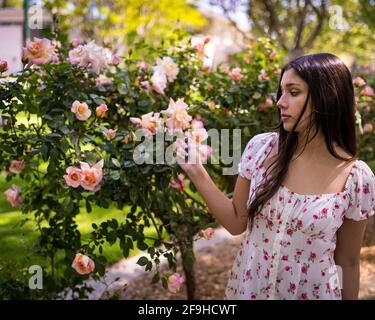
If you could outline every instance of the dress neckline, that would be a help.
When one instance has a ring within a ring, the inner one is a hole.
[[[290,194],[299,197],[326,197],[339,196],[345,194],[348,190],[349,184],[351,180],[354,175],[353,173],[354,169],[358,167],[358,163],[362,160],[356,159],[350,170],[350,171],[345,183],[344,190],[340,192],[331,193],[313,194],[302,194],[295,192],[291,190],[283,184],[281,184],[280,189],[283,189]],[[278,132],[271,132],[276,136],[274,137],[278,138]],[[278,140],[275,141],[272,142],[272,149],[276,141]]]
[[[350,171],[345,183],[344,190],[340,192],[331,193],[311,194],[302,194],[295,192],[291,190],[287,187],[285,185],[281,184],[280,188],[286,190],[289,194],[301,197],[322,197],[339,196],[345,194],[348,190],[349,184],[351,180],[354,175],[353,173],[354,169],[358,167],[359,159],[356,159],[350,170]]]

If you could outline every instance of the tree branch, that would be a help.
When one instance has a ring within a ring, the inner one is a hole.
[[[305,23],[306,16],[310,2],[308,1],[306,1],[304,6],[302,10],[301,11],[300,2],[299,0],[297,1],[298,7],[298,12],[297,17],[298,21],[297,24],[297,28],[294,43],[294,47],[295,49],[299,49],[300,47],[302,35],[303,31],[304,31]]]
[[[326,19],[327,14],[326,5],[326,1],[323,0],[321,6],[320,5],[320,10],[312,4],[311,0],[307,0],[307,4],[308,2],[312,7],[317,16],[318,20],[317,25],[316,25],[314,30],[303,46],[303,47],[307,49],[312,47],[313,44],[320,32],[322,28],[325,17]]]

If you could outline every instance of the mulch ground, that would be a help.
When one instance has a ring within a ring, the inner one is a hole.
[[[197,287],[196,290],[196,300],[222,300],[231,268],[241,241],[241,237],[237,237],[212,246],[202,249],[196,255],[195,274]],[[151,300],[182,300],[187,299],[185,287],[178,293],[174,294],[164,289],[160,283],[152,286],[151,281],[153,274],[150,273],[135,279],[128,283],[125,289],[120,295],[120,299],[133,300],[133,299],[142,300],[146,299]],[[361,251],[361,285],[359,299],[374,299],[375,295],[375,245],[373,246],[363,247]],[[183,275],[181,266],[176,271]]]

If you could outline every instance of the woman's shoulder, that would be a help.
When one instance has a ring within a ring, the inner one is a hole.
[[[278,138],[278,133],[276,132],[267,132],[263,133],[257,134],[252,137],[248,143],[248,147],[256,145],[261,146],[265,144],[267,144],[274,141]]]
[[[368,164],[365,161],[358,159],[354,162],[356,163],[353,165],[356,169],[356,170],[353,174],[356,179],[357,180],[361,180],[364,182],[366,182],[375,183],[375,176],[372,170]]]

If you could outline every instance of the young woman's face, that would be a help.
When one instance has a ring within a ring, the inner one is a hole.
[[[291,131],[301,112],[307,98],[308,92],[308,86],[306,82],[301,78],[297,74],[294,69],[288,69],[283,75],[281,82],[281,86],[282,94],[280,98],[277,103],[277,105],[280,109],[281,119],[283,123],[284,129],[287,131]],[[304,132],[308,126],[309,122],[309,118],[311,111],[311,106],[309,101],[307,108],[299,123],[295,130],[297,132]],[[283,117],[284,114],[287,117]]]

